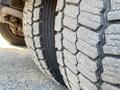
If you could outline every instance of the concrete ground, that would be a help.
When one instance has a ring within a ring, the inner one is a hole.
[[[12,46],[8,44],[5,40],[4,41],[0,35],[0,90],[67,90],[62,86],[57,84],[53,81],[45,76],[36,66],[28,53],[25,47],[23,48]]]

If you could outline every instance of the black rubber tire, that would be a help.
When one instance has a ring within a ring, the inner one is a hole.
[[[3,37],[4,38],[11,44],[21,46],[25,46],[25,41],[23,37],[20,37],[16,36],[10,32],[9,28],[7,24],[4,24],[0,23],[0,32]]]
[[[23,23],[24,21],[24,30],[25,40],[28,47],[32,55],[34,61],[41,70],[48,76],[54,79],[63,85],[67,86],[71,90],[120,90],[120,33],[120,27],[119,23],[120,17],[120,8],[116,6],[120,1],[118,0],[112,0],[112,3],[108,0],[70,0],[29,0],[25,3]]]
[[[56,0],[44,0],[40,6],[39,5],[34,8],[29,8],[29,6],[32,7],[34,7],[35,3],[35,1],[33,0],[26,2],[26,6],[27,5],[24,10],[24,20],[23,18],[24,26],[24,32],[26,43],[29,48],[29,50],[35,54],[37,54],[33,56],[34,60],[37,59],[37,64],[45,74],[54,78],[55,78],[55,81],[57,81],[61,83],[63,85],[65,85],[64,80],[63,82],[62,75],[60,73],[59,66],[57,62],[56,52],[55,50],[54,33],[54,26],[55,12],[56,4]],[[42,27],[39,28],[39,33],[37,33],[42,35],[34,35],[34,28],[38,27],[39,26],[34,26],[34,24],[38,24]],[[39,47],[35,44],[37,43],[35,39],[40,39],[41,43],[42,42],[40,47]],[[27,18],[29,14],[31,16],[32,16],[31,18]],[[34,14],[37,13],[38,13],[41,12],[40,14]],[[43,9],[40,11],[39,10],[41,8]],[[38,61],[42,62],[40,63],[40,65]],[[40,16],[38,19],[37,17]],[[40,1],[37,2],[40,3]],[[36,16],[33,15],[38,15]],[[41,54],[40,53],[44,53],[42,54]],[[36,12],[34,13],[32,12]],[[42,20],[42,24],[41,22]],[[30,29],[31,27],[31,31]],[[36,52],[40,52],[38,53]],[[41,55],[39,56],[39,54]],[[30,4],[31,3],[33,4]]]

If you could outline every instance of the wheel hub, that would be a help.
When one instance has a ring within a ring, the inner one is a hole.
[[[22,20],[19,19],[15,17],[12,16],[11,15],[8,19],[10,23],[8,25],[9,28],[12,34],[13,34],[20,37],[25,37],[23,35],[22,24]]]

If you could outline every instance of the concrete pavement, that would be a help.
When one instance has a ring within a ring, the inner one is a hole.
[[[28,53],[26,49],[27,48],[20,48],[12,46],[7,43],[3,43],[1,37],[0,39],[0,90],[67,90],[62,86],[57,84],[50,79],[45,76],[36,66]]]
[[[0,90],[65,90],[65,88],[60,85],[57,84],[45,76],[36,66],[30,57],[30,55],[26,53],[28,52],[25,50],[10,49],[6,48],[8,49],[3,48],[5,49],[0,48]]]

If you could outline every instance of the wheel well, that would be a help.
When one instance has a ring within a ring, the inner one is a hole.
[[[2,0],[2,4],[8,6],[19,10],[23,10],[24,6],[24,1],[22,0]]]

